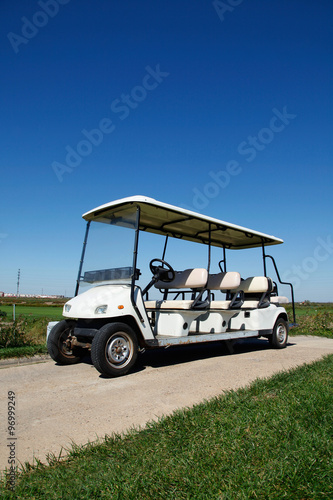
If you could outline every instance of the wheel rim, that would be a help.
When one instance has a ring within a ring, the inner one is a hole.
[[[125,332],[119,332],[111,337],[108,342],[106,346],[106,356],[108,361],[111,366],[116,367],[123,367],[127,365],[130,361],[132,355],[133,347],[131,339],[127,336]]]
[[[69,357],[73,357],[73,352],[72,350],[68,348],[68,346],[66,342],[69,336],[69,331],[66,329],[61,335],[59,339],[59,349],[63,355]]]
[[[283,324],[279,324],[277,330],[276,334],[277,342],[278,340],[279,344],[283,344],[285,342],[286,338],[286,334],[287,332],[285,327]]]

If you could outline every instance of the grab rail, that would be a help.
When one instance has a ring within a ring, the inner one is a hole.
[[[296,323],[295,305],[294,296],[293,284],[289,282],[286,282],[282,281],[279,272],[274,258],[270,255],[265,254],[264,250],[263,248],[264,268],[264,272],[266,277],[266,264],[265,260],[266,258],[270,258],[272,260],[276,274],[278,278],[279,283],[285,285],[289,285],[291,289],[292,306],[293,312],[293,326],[297,326]]]

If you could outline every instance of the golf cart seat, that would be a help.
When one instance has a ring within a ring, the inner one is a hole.
[[[281,304],[285,304],[289,303],[289,299],[287,297],[283,296],[271,296],[270,298],[270,302],[277,305]]]
[[[249,309],[264,308],[270,306],[270,295],[274,287],[272,279],[264,276],[256,276],[254,277],[250,277],[242,281],[240,285],[237,290],[239,292],[243,295],[243,302],[241,306],[242,309]]]
[[[191,309],[194,300],[194,296],[191,300],[177,300],[177,296],[180,294],[184,297],[186,293],[191,292],[194,294],[204,289],[206,285],[208,277],[208,273],[206,269],[202,268],[194,268],[176,272],[175,277],[172,281],[168,282],[159,281],[154,284],[155,288],[160,290],[164,290],[164,300],[154,300],[146,301],[145,304],[146,309],[150,310],[159,309]],[[168,293],[176,293],[174,300],[167,300]]]
[[[215,300],[211,301],[210,305],[210,309],[228,309],[232,307],[236,302],[238,292],[236,292],[241,282],[241,278],[240,273],[236,272],[219,272],[221,273],[213,274],[209,275],[207,286],[208,290],[219,290],[228,294],[226,296],[230,296],[230,300]]]

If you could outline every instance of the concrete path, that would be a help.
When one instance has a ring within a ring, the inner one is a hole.
[[[226,391],[247,385],[257,378],[268,377],[277,372],[319,359],[326,354],[333,353],[333,340],[316,337],[297,336],[289,338],[288,348],[281,350],[270,349],[266,340],[251,339],[237,344],[233,355],[228,354],[219,343],[187,346],[147,352],[140,356],[138,365],[135,371],[123,377],[112,379],[103,378],[92,365],[89,358],[75,366],[58,366],[51,360],[47,359],[37,362],[36,357],[31,364],[0,364],[0,471],[7,466],[10,437],[7,430],[8,391],[15,392],[16,408],[15,450],[17,463],[32,462],[35,456],[44,461],[48,452],[59,454],[61,447],[68,448],[72,442],[83,444],[111,434],[123,432],[132,427],[144,426],[149,421],[172,412],[177,408],[188,407]]]

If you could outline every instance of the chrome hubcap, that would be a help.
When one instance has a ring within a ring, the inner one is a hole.
[[[122,336],[118,335],[112,338],[111,338],[107,346],[107,355],[110,362],[116,364],[124,364],[128,360],[130,353],[130,344],[127,338]]]
[[[277,332],[277,339],[279,343],[283,343],[285,340],[286,335],[286,331],[283,325],[279,325]]]

